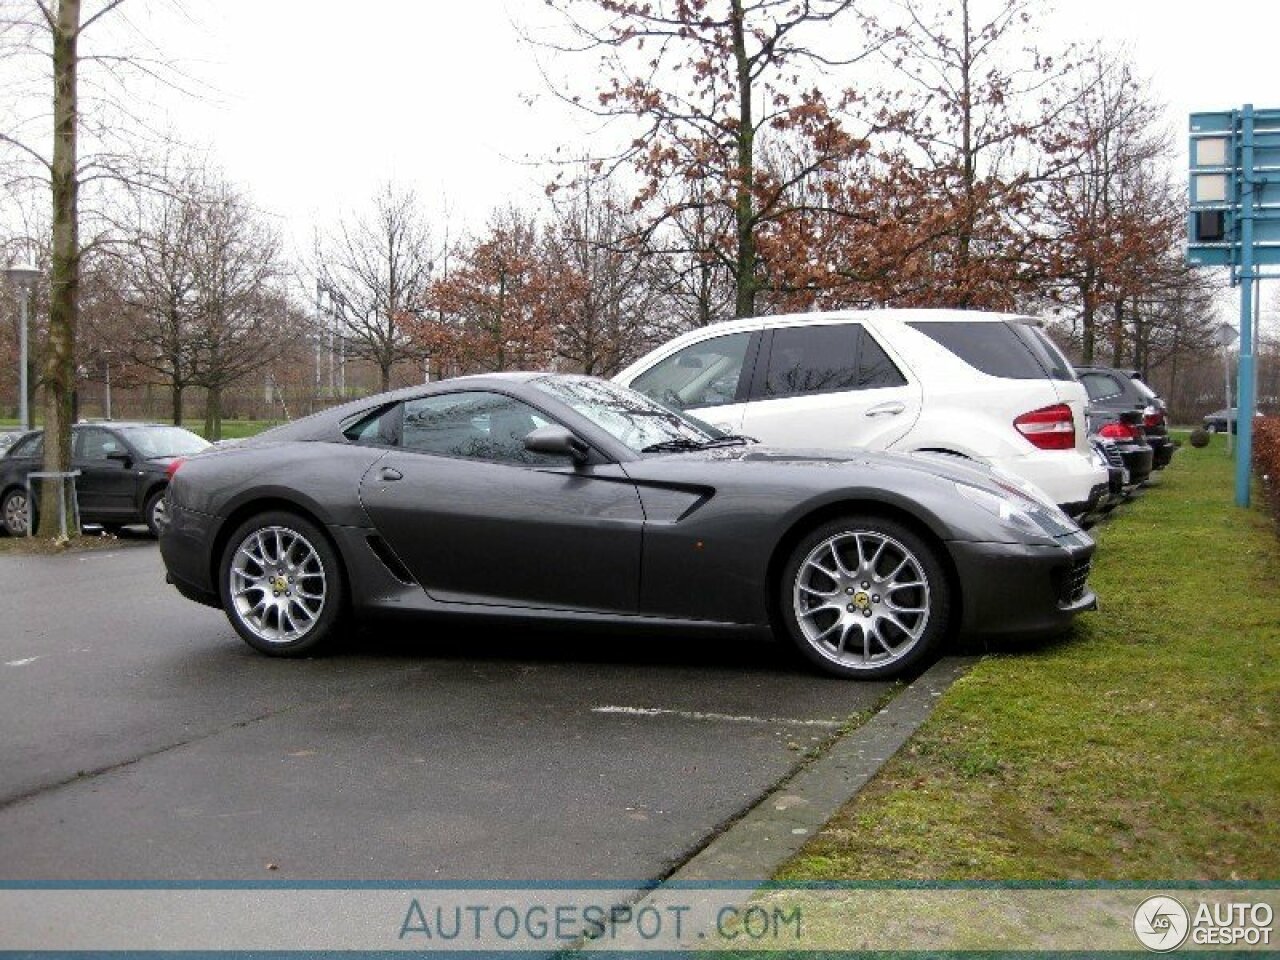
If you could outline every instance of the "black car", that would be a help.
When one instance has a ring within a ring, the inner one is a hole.
[[[1084,385],[1089,397],[1089,433],[1096,433],[1104,423],[1117,421],[1120,413],[1135,410],[1141,413],[1141,422],[1137,425],[1153,452],[1153,469],[1164,469],[1171,461],[1176,447],[1168,432],[1166,403],[1141,379],[1138,371],[1092,366],[1076,367],[1077,376]]]
[[[118,422],[77,424],[72,427],[73,469],[81,472],[75,481],[81,521],[111,529],[143,522],[156,535],[165,513],[165,492],[168,481],[167,469],[177,458],[189,456],[208,448],[209,444],[194,433],[173,425]],[[27,534],[27,474],[43,469],[43,431],[32,431],[14,444],[0,460],[0,518],[9,535]]]
[[[1137,411],[1125,411],[1120,413],[1117,419],[1102,423],[1090,437],[1093,442],[1101,444],[1109,462],[1115,457],[1120,460],[1125,472],[1124,486],[1128,489],[1146,482],[1154,470],[1155,452],[1143,432],[1141,414]]]
[[[604,628],[777,631],[818,667],[842,677],[880,677],[898,674],[934,654],[950,634],[1023,634],[1057,630],[1096,602],[1086,583],[1094,546],[1089,536],[1039,493],[969,461],[924,454],[774,450],[693,421],[641,394],[590,376],[509,373],[444,381],[350,403],[188,460],[173,473],[160,547],[170,581],[188,598],[223,609],[245,642],[269,656],[305,656],[340,635],[347,615],[440,614],[496,621],[572,621]]]

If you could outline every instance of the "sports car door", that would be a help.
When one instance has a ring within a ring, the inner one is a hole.
[[[405,402],[400,444],[372,466],[361,481],[361,500],[380,533],[431,596],[443,602],[630,613],[638,609],[643,514],[636,488],[615,465],[575,467],[569,459],[529,452],[522,444],[527,433],[552,421],[544,414],[514,398],[488,391],[463,391],[419,398]]]

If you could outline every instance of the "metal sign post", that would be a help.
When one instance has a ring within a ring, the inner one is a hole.
[[[1259,279],[1280,274],[1263,272],[1265,267],[1280,267],[1280,110],[1256,110],[1248,103],[1240,110],[1190,115],[1190,195],[1187,260],[1192,265],[1229,267],[1231,284],[1240,288],[1240,344],[1237,381],[1237,428],[1235,499],[1238,506],[1248,506],[1250,499],[1252,432],[1255,401],[1254,379],[1255,345],[1253,297]]]
[[[1231,412],[1232,406],[1230,358],[1230,347],[1238,338],[1238,333],[1235,327],[1229,324],[1223,323],[1215,330],[1213,338],[1215,343],[1223,349],[1224,389],[1225,408],[1227,416],[1226,446],[1228,455],[1232,454],[1233,436]]]

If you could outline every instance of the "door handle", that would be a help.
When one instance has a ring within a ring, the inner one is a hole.
[[[869,418],[887,415],[897,415],[903,413],[906,408],[904,403],[897,401],[890,401],[872,407],[865,411],[864,416]]]
[[[383,467],[379,474],[379,478],[384,481],[397,481],[403,478],[403,474],[395,468],[387,467]]]

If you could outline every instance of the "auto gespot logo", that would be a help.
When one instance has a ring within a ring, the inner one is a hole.
[[[1170,952],[1188,940],[1197,945],[1228,946],[1249,946],[1270,945],[1275,911],[1268,902],[1199,902],[1193,912],[1189,912],[1180,901],[1170,896],[1158,895],[1145,899],[1134,912],[1133,923],[1135,935],[1144,946],[1155,952]]]

